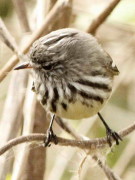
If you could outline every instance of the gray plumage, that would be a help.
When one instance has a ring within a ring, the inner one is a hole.
[[[113,76],[118,74],[118,70],[116,66],[114,66],[111,58],[102,48],[94,37],[84,32],[75,29],[69,28],[65,28],[67,29],[62,29],[52,32],[36,41],[32,46],[29,53],[30,62],[34,69],[34,85],[36,93],[38,94],[41,102],[48,110],[58,115],[66,118],[77,119],[88,117],[93,115],[98,112],[109,97],[111,92]],[[86,109],[86,111],[83,116],[83,111]]]

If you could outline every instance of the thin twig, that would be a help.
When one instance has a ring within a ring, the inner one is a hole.
[[[48,33],[47,29],[48,31],[49,26],[53,24],[57,18],[59,14],[61,14],[64,9],[68,6],[68,0],[67,1],[63,0],[59,0],[54,6],[51,10],[46,17],[46,18],[43,24],[38,30],[33,33],[31,38],[30,38],[29,42],[27,42],[25,47],[22,49],[22,53],[26,53],[27,52],[29,48],[35,40],[39,38],[42,34],[43,32],[45,35],[46,30]],[[7,63],[3,68],[3,69],[0,70],[0,82],[6,77],[7,73],[11,71],[14,66],[19,62],[19,58],[18,60],[17,56],[13,56]]]
[[[14,38],[10,33],[6,27],[6,26],[0,17],[0,37],[1,39],[8,47],[10,49],[16,54],[18,54],[18,48]]]
[[[14,37],[11,35],[6,26],[0,17],[0,37],[3,42],[7,45],[10,50],[11,48],[11,52],[12,50],[17,56],[20,60],[25,61],[26,58],[24,54],[20,52],[19,48],[18,47]]]
[[[57,137],[58,143],[58,145],[65,146],[77,147],[83,149],[87,149],[91,150],[103,148],[108,144],[106,137],[102,138],[98,138],[91,140],[72,140],[59,137]],[[46,137],[46,135],[44,134],[32,134],[30,135],[22,136],[9,141],[9,142],[2,147],[0,149],[0,155],[1,155],[14,146],[25,142],[39,141],[43,141]],[[135,130],[135,123],[134,123],[128,127],[122,130],[118,133],[122,138],[126,136]],[[54,143],[54,140],[50,141],[53,143]],[[112,141],[114,141],[113,138]]]
[[[117,175],[104,163],[95,155],[91,157],[93,158],[92,159],[96,161],[98,164],[104,171],[106,175],[109,180],[121,180],[121,178]]]
[[[88,33],[95,34],[96,32],[96,31],[100,25],[104,22],[114,9],[121,0],[114,0],[107,6],[109,7],[106,7],[104,11],[99,14],[99,16],[95,19],[93,21],[90,25],[87,30]]]

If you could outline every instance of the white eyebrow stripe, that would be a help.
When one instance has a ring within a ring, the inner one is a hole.
[[[58,42],[64,38],[67,37],[69,37],[69,34],[67,33],[62,33],[64,34],[59,34],[59,36],[54,36],[49,38],[43,42],[45,45],[51,44],[52,43],[56,43],[54,42],[58,43],[55,41],[59,41]]]

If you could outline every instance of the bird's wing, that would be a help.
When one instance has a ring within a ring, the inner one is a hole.
[[[107,59],[106,63],[106,67],[108,70],[109,71],[112,73],[114,74],[112,75],[118,75],[119,73],[119,71],[117,67],[112,59],[109,54],[105,52],[106,58]]]

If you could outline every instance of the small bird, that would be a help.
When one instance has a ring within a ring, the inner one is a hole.
[[[56,139],[52,129],[52,124],[54,120],[55,115],[62,118],[77,120],[90,117],[96,114],[99,116],[106,128],[107,135],[107,139],[110,146],[112,137],[116,142],[116,144],[119,144],[119,140],[123,140],[121,138],[115,131],[111,130],[99,112],[109,98],[111,94],[113,81],[114,76],[120,74],[116,66],[113,62],[110,56],[105,52],[97,41],[96,38],[89,34],[76,29],[70,28],[65,28],[54,31],[43,37],[42,37],[34,42],[28,54],[30,61],[15,68],[15,70],[30,68],[34,69],[33,70],[33,83],[32,90],[37,94],[38,98],[45,109],[53,114],[46,141],[45,142],[45,146],[48,146],[50,142],[52,137]]]

